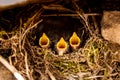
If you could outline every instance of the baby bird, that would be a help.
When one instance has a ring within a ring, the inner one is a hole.
[[[77,32],[73,32],[73,34],[70,38],[69,41],[70,45],[74,51],[75,50],[79,48],[78,47],[80,46],[81,41],[77,34],[75,33]]]
[[[46,34],[44,33],[43,33],[39,40],[39,45],[43,48],[45,49],[49,47],[50,45],[50,40]]]
[[[63,37],[61,37],[61,39],[57,42],[56,46],[57,50],[59,56],[63,56],[63,55],[68,49],[68,45],[66,41],[65,41]]]

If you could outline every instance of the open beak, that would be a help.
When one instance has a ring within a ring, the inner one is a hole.
[[[69,41],[70,45],[74,51],[75,50],[78,49],[79,46],[81,41],[79,37],[77,36],[76,32],[73,32],[73,34],[70,38]]]
[[[62,36],[61,39],[57,42],[56,46],[59,56],[61,56],[66,52],[68,48],[68,44],[67,43]]]
[[[39,40],[39,45],[43,48],[48,48],[50,44],[50,40],[49,39],[45,33],[43,33]]]

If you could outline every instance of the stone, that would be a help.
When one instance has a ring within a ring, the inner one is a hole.
[[[104,39],[105,39],[113,43],[116,43],[120,45],[120,11],[105,11],[104,10],[102,19],[101,24],[101,33]]]

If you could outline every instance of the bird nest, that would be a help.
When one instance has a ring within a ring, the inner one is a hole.
[[[113,52],[109,47],[108,45],[109,43],[101,38],[101,36],[99,33],[99,28],[98,23],[95,19],[95,16],[101,16],[100,14],[94,13],[88,14],[90,13],[84,13],[83,9],[77,4],[77,0],[70,1],[63,3],[59,0],[58,2],[46,4],[38,4],[30,5],[26,7],[21,11],[17,17],[19,21],[20,22],[16,24],[20,27],[16,26],[12,31],[8,32],[7,33],[4,29],[0,33],[0,44],[1,42],[0,48],[1,56],[6,58],[4,59],[9,62],[8,66],[9,64],[17,70],[12,71],[13,75],[15,72],[19,73],[26,80],[85,80],[83,79],[90,80],[96,79],[99,80],[108,80],[106,79],[116,80],[120,79],[120,72],[119,74],[120,69],[119,62],[117,58],[118,53]],[[62,56],[58,55],[58,53],[56,49],[56,44],[60,38],[61,37],[63,37],[68,44],[69,48]],[[75,49],[76,50],[71,49],[71,48],[69,44],[69,40],[73,32],[76,32],[81,41],[80,44],[79,48]],[[50,44],[48,48],[42,48],[39,44],[39,39],[42,35],[45,32],[50,39]],[[11,67],[9,67],[9,70],[11,70]],[[29,16],[25,16],[28,15],[29,13]]]

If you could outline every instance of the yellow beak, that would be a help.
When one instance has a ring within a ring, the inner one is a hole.
[[[76,32],[73,32],[73,35],[70,37],[69,42],[71,47],[75,50],[79,47],[81,41],[79,37],[77,36]]]
[[[39,45],[43,48],[48,48],[50,44],[50,40],[49,39],[45,33],[43,33],[39,40]]]
[[[62,56],[64,52],[65,53],[66,52],[68,48],[68,44],[67,43],[62,36],[61,39],[57,42],[56,47],[59,55]]]

